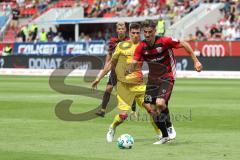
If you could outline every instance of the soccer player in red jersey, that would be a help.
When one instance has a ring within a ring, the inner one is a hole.
[[[108,44],[108,55],[107,55],[105,60],[105,64],[104,68],[106,68],[106,63],[107,65],[110,61],[115,50],[115,48],[119,42],[125,41],[130,39],[126,35],[126,24],[123,22],[118,22],[116,25],[116,27],[117,37],[111,37]],[[96,114],[99,116],[104,117],[106,110],[107,105],[109,101],[112,90],[115,85],[116,85],[117,81],[116,74],[114,70],[112,70],[109,77],[104,95],[103,94],[103,99],[101,104],[101,108]],[[135,113],[136,107],[136,103],[134,102],[132,106],[132,109]]]
[[[148,80],[145,95],[145,103],[151,105],[152,107],[156,106],[156,111],[154,115],[155,122],[162,132],[162,136],[159,141],[158,141],[153,144],[162,144],[176,137],[176,132],[171,123],[170,118],[168,106],[168,102],[170,98],[174,84],[176,71],[176,61],[172,49],[175,48],[184,48],[189,55],[191,56],[194,63],[194,67],[197,72],[200,72],[202,69],[202,65],[194,54],[194,53],[191,47],[187,42],[178,40],[170,37],[161,37],[155,36],[156,32],[156,23],[151,20],[146,20],[143,24],[143,31],[145,39],[139,44],[135,51],[133,60],[131,66],[127,69],[126,74],[132,73],[136,67],[139,61],[147,61],[149,68]]]

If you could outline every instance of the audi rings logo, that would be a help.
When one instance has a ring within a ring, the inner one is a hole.
[[[202,49],[202,52],[203,56],[210,57],[221,57],[225,56],[225,49],[223,45],[219,44],[220,45],[214,44],[216,45],[204,45]]]

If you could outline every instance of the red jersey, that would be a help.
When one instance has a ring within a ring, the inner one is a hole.
[[[175,79],[176,71],[176,61],[173,53],[172,48],[179,48],[180,41],[170,37],[161,37],[155,36],[155,41],[153,46],[149,46],[146,42],[145,40],[141,42],[137,48],[136,49],[134,55],[134,60],[141,61],[143,60],[147,62],[149,67],[149,76],[148,74],[149,79],[154,79],[152,80],[161,79],[168,79],[173,80]]]
[[[130,37],[126,37],[122,40],[121,40],[117,37],[111,37],[108,43],[108,54],[111,55],[114,53],[115,49],[115,48],[119,42],[125,41],[130,39],[128,38]]]

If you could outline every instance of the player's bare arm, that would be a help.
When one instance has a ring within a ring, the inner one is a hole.
[[[127,75],[131,73],[136,70],[138,62],[137,60],[132,60],[131,64],[128,66],[125,72],[125,75]]]
[[[190,55],[194,63],[194,67],[197,72],[201,72],[202,69],[202,65],[194,53],[193,50],[189,44],[189,43],[185,41],[181,41],[180,43],[180,47],[184,48]]]
[[[104,68],[108,66],[106,65],[111,61],[111,57],[113,57],[109,54],[108,53],[105,59],[105,63]]]
[[[100,72],[96,79],[93,81],[91,85],[93,89],[96,89],[97,87],[97,85],[106,74],[111,70],[115,69],[117,62],[117,60],[113,59],[112,59],[106,64],[105,65],[104,69]]]

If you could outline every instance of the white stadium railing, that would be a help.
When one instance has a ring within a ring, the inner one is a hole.
[[[177,71],[177,78],[203,78],[228,79],[240,79],[240,71],[204,71],[200,72],[192,71]],[[53,73],[54,69],[15,69],[5,68],[1,68],[0,71],[0,75],[8,75],[27,76],[49,76]],[[85,75],[86,71],[87,70],[82,70],[76,69],[68,76],[76,76],[80,77]],[[62,75],[60,71],[59,77],[60,76],[64,75],[64,69],[62,69]],[[146,75],[148,72],[146,71],[142,72]]]

